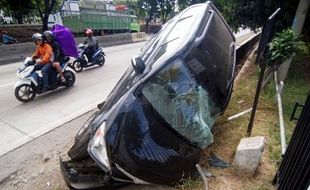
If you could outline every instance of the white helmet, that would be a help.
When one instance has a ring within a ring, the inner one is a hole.
[[[34,41],[39,40],[43,40],[43,35],[39,33],[35,33],[34,35],[33,33],[32,40]]]

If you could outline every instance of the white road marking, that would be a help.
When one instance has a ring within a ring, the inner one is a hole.
[[[11,82],[13,83],[3,84],[5,85],[0,85],[0,88],[10,86],[15,84],[17,82]]]

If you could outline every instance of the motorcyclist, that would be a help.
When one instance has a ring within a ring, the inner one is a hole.
[[[51,46],[49,44],[45,43],[43,39],[43,35],[39,33],[35,33],[32,37],[33,40],[37,46],[35,53],[32,55],[32,59],[34,60],[36,64],[34,69],[36,70],[40,70],[42,71],[43,79],[43,87],[42,92],[44,92],[48,90],[48,75],[49,69],[51,65],[51,61],[52,55],[53,54]]]
[[[60,65],[60,64],[64,62],[65,57],[63,52],[59,44],[55,39],[53,33],[50,31],[45,31],[44,33],[43,31],[43,36],[47,43],[52,47],[54,59],[53,60],[52,66],[57,70],[60,75],[61,81],[61,82],[65,82],[65,78],[63,74],[62,69]]]
[[[92,57],[97,49],[98,49],[98,42],[96,38],[94,37],[93,36],[93,31],[91,29],[87,29],[86,28],[85,33],[87,37],[84,42],[85,45],[87,45],[87,50],[86,48],[85,53],[87,57],[89,62],[93,62]]]

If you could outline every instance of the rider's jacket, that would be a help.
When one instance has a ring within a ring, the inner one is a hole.
[[[57,62],[62,62],[64,60],[64,56],[65,57],[63,52],[58,42],[54,40],[54,41],[49,44],[51,45],[53,52],[53,58],[54,60],[52,61]]]
[[[92,36],[91,37],[87,37],[84,42],[84,44],[85,44],[94,48],[94,49],[98,49],[98,42],[96,38]]]
[[[41,60],[39,64],[46,64],[50,62],[51,62],[52,57],[53,53],[52,48],[49,44],[45,43],[41,43],[43,44],[37,46],[37,48],[35,52],[32,56],[32,57],[41,58]]]

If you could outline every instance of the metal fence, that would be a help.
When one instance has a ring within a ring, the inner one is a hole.
[[[285,153],[281,164],[276,176],[274,180],[274,185],[276,185],[279,190],[305,190],[309,188],[310,180],[310,92],[309,92],[305,105],[302,105],[303,109],[299,118],[295,118],[294,113],[295,115],[296,108],[301,106],[299,104],[296,104],[291,119],[295,119],[299,121],[298,122],[295,129],[290,142],[287,148]]]

